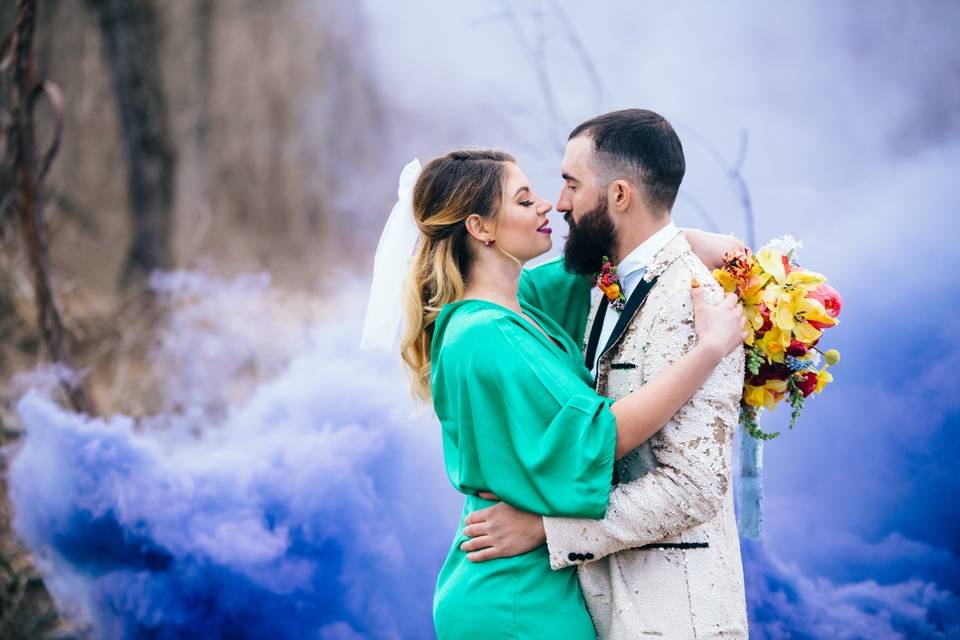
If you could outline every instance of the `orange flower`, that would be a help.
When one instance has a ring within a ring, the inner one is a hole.
[[[620,286],[616,283],[605,284],[601,283],[600,286],[601,289],[608,299],[612,301],[617,299],[620,295]]]

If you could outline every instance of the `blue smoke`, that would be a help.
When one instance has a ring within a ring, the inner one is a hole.
[[[776,640],[789,638],[795,640],[920,639],[944,639],[960,637],[960,599],[953,593],[921,579],[914,579],[892,584],[881,584],[871,579],[855,583],[835,584],[824,578],[812,579],[804,575],[795,567],[785,565],[770,555],[761,542],[743,539],[742,545],[749,610],[750,638]]]
[[[165,382],[164,412],[138,421],[123,415],[97,421],[62,409],[37,390],[25,394],[16,407],[26,431],[9,469],[16,530],[31,548],[61,609],[91,620],[102,638],[425,638],[434,635],[430,612],[434,581],[456,527],[461,501],[447,482],[442,466],[437,426],[429,411],[416,414],[395,360],[357,351],[357,311],[348,304],[331,305],[341,315],[304,326],[303,338],[271,338],[280,327],[298,326],[290,311],[303,305],[272,290],[268,280],[241,278],[226,282],[180,272],[156,283],[174,310],[153,360],[174,378]],[[829,487],[805,471],[806,482],[787,488],[771,482],[769,527],[762,542],[742,540],[752,638],[960,638],[960,603],[956,595],[957,558],[950,549],[888,529],[877,543],[858,536],[824,510],[847,491],[863,505],[863,516],[890,523],[882,488],[898,486],[880,478],[873,498],[873,464],[847,471],[826,446],[804,447],[804,438],[861,438],[869,458],[895,444],[872,442],[854,429],[819,435],[817,415],[844,416],[843,397],[874,397],[875,389],[843,390],[876,384],[843,344],[847,366],[835,392],[810,404],[807,427],[787,435],[777,455],[805,455],[799,465],[818,465]],[[949,423],[955,401],[934,385],[960,354],[951,348],[914,378],[916,391],[896,396],[896,402],[925,407]],[[781,561],[772,543],[803,549],[818,571]],[[774,458],[776,470],[791,474],[791,462]],[[858,429],[878,428],[885,420],[879,415]],[[251,389],[232,401],[225,388]],[[940,530],[951,531],[956,518],[940,519]]]
[[[9,469],[16,529],[34,552],[62,609],[79,611],[94,622],[99,638],[407,638],[430,636],[432,587],[457,521],[457,497],[443,476],[437,428],[427,412],[415,418],[404,380],[396,365],[345,346],[357,344],[356,336],[330,326],[319,328],[303,355],[229,411],[221,424],[210,424],[197,436],[154,418],[148,430],[124,415],[96,421],[65,411],[37,391],[26,394],[16,407],[27,433]]]

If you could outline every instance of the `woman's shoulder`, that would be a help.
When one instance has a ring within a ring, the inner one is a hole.
[[[442,348],[477,344],[493,346],[492,342],[503,336],[504,331],[510,332],[515,321],[512,312],[496,304],[482,300],[470,299],[447,304],[441,310],[436,322],[434,337],[435,345]]]

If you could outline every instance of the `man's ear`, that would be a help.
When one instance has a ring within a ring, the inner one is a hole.
[[[608,198],[609,206],[618,212],[625,212],[631,207],[632,200],[635,196],[633,188],[628,181],[621,179],[612,181],[608,188]]]

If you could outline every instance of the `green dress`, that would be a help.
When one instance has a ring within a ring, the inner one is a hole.
[[[431,348],[433,403],[441,424],[445,464],[450,482],[467,497],[457,532],[438,579],[434,600],[434,622],[439,639],[594,639],[596,634],[582,596],[574,567],[551,571],[546,545],[519,556],[472,564],[459,547],[467,538],[462,535],[463,519],[471,512],[494,504],[475,495],[487,489],[518,509],[549,516],[603,518],[612,478],[617,428],[609,400],[596,394],[576,342],[550,317],[522,301],[522,309],[558,342],[551,340],[518,314],[493,302],[465,300],[445,305],[437,318]]]
[[[583,344],[591,303],[591,293],[594,283],[590,278],[567,272],[561,256],[535,267],[523,269],[519,285],[519,296],[521,303],[535,307],[562,327],[576,342],[578,347]]]

